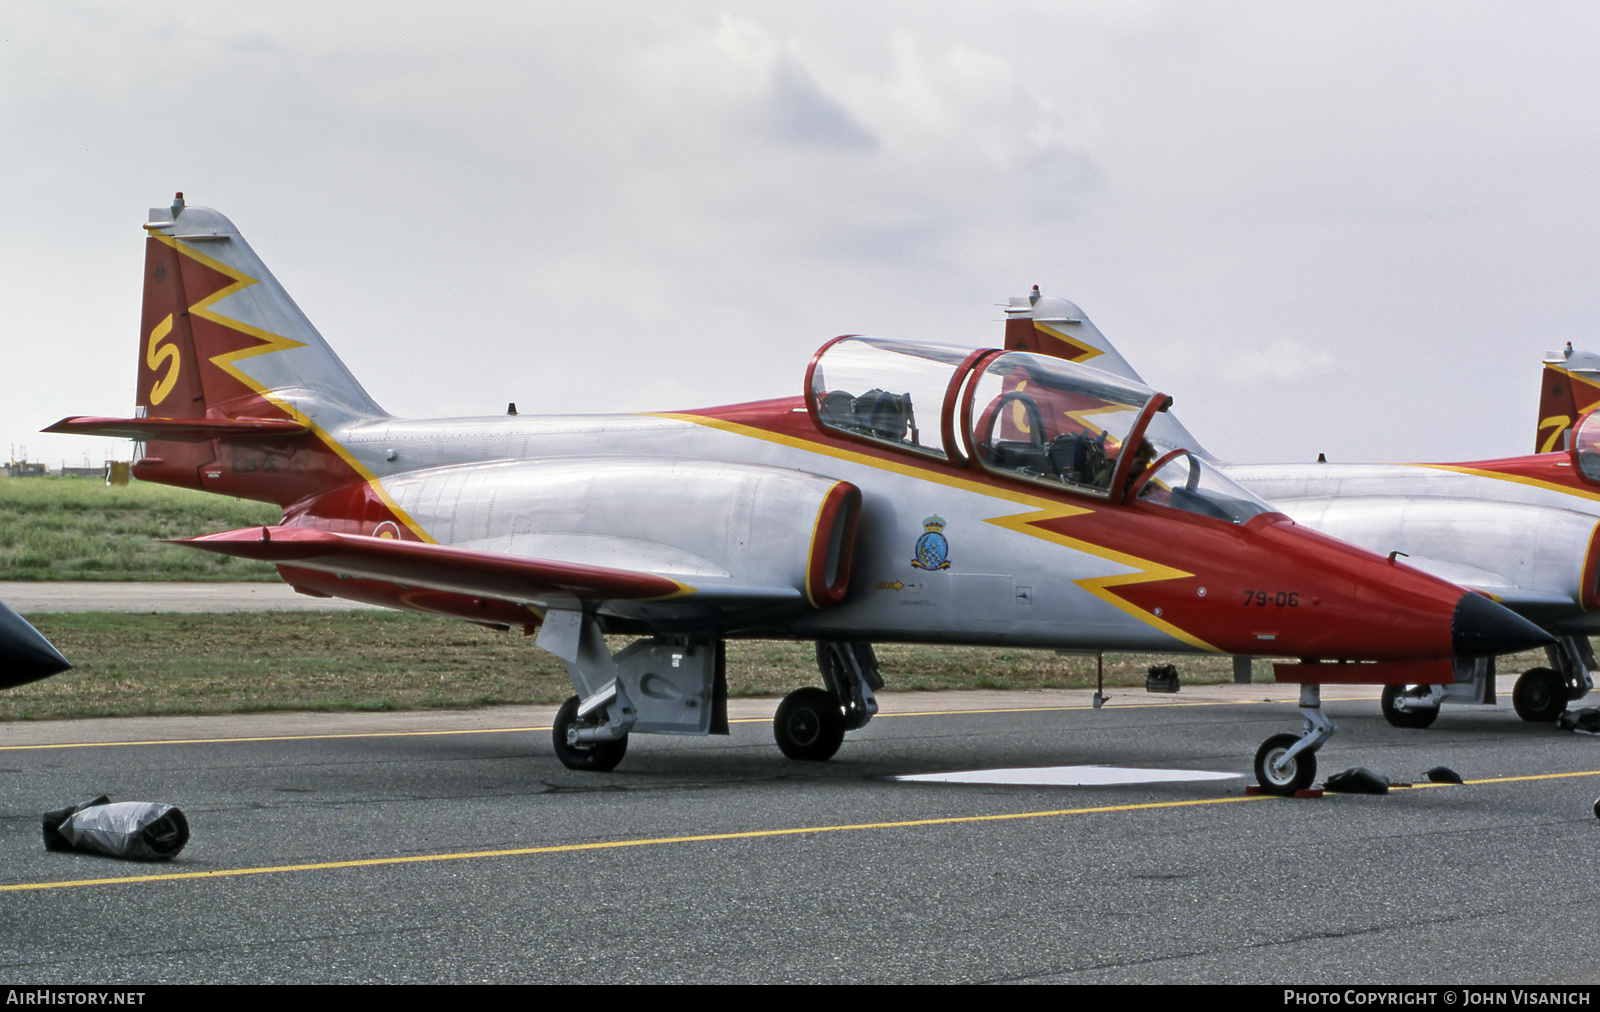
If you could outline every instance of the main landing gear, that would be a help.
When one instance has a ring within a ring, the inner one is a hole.
[[[1516,714],[1527,722],[1553,723],[1565,710],[1568,703],[1584,697],[1594,686],[1595,658],[1587,636],[1560,635],[1556,643],[1545,647],[1550,666],[1532,668],[1522,673],[1514,687],[1512,701]],[[1381,703],[1385,719],[1393,726],[1405,728],[1426,728],[1436,720],[1441,703],[1496,705],[1494,657],[1457,662],[1453,685],[1386,686]]]
[[[613,656],[606,643],[601,618],[575,608],[548,610],[541,625],[537,646],[564,660],[576,693],[560,707],[552,727],[552,742],[557,758],[569,769],[594,772],[612,771],[625,756],[630,735],[640,733],[691,735],[728,734],[725,646],[722,640],[662,636],[637,640]],[[878,709],[874,693],[883,686],[871,644],[858,641],[824,641],[817,643],[817,661],[826,688],[801,688],[783,699],[774,721],[774,736],[781,751],[792,760],[825,761],[837,753],[846,731],[866,726]]]
[[[883,686],[871,643],[855,641],[819,641],[817,645],[818,667],[828,688],[805,687],[792,692],[781,702],[774,719],[774,738],[783,754],[792,759],[807,761],[825,761],[834,755],[842,743],[845,732],[865,726],[878,710],[874,692]]]
[[[1310,786],[1316,775],[1315,753],[1337,729],[1321,710],[1319,684],[1301,684],[1299,704],[1302,718],[1302,733],[1298,736],[1286,733],[1272,736],[1263,743],[1256,753],[1254,768],[1258,783],[1264,793],[1288,797]]]
[[[625,756],[630,733],[652,733],[690,735],[727,734],[725,656],[722,640],[661,637],[639,640],[612,656],[597,616],[577,610],[553,609],[545,614],[537,645],[565,660],[576,694],[562,705],[552,727],[553,746],[559,760],[569,769],[600,772],[612,770]]]
[[[1519,677],[1513,692],[1513,705],[1519,716],[1530,722],[1553,722],[1565,711],[1567,703],[1583,698],[1594,687],[1593,674],[1596,664],[1590,641],[1586,636],[1559,635],[1556,644],[1545,647],[1551,666],[1530,669]]]
[[[628,742],[627,734],[608,740],[598,740],[593,736],[603,728],[600,720],[592,716],[585,718],[579,718],[580,698],[572,695],[561,707],[554,721],[552,732],[554,750],[559,760],[569,769],[585,771],[606,772],[614,768],[624,756]],[[590,732],[587,740],[582,737],[583,732]]]

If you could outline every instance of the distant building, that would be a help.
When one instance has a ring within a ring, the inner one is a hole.
[[[6,472],[8,477],[41,477],[46,476],[48,472],[45,464],[32,462],[11,460],[6,465]]]

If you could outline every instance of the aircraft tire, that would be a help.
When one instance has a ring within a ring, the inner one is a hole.
[[[1289,767],[1280,774],[1274,774],[1270,768],[1270,762],[1291,748],[1300,739],[1297,735],[1285,733],[1269,737],[1259,748],[1255,758],[1254,769],[1260,788],[1264,793],[1282,796],[1292,796],[1298,791],[1309,787],[1316,777],[1316,763],[1314,751],[1303,752],[1296,756]]]
[[[627,744],[626,736],[616,741],[569,744],[567,740],[567,729],[578,721],[577,712],[580,700],[577,696],[571,696],[560,708],[553,724],[552,733],[553,746],[558,759],[569,769],[581,771],[604,772],[614,769],[625,755]]]
[[[1408,686],[1389,685],[1384,688],[1381,698],[1381,709],[1386,720],[1393,726],[1400,728],[1412,728],[1417,729],[1429,727],[1436,719],[1439,713],[1438,707],[1412,710],[1400,710],[1395,705],[1396,698],[1406,693]]]
[[[1548,668],[1534,668],[1525,672],[1518,678],[1513,691],[1513,703],[1516,713],[1525,721],[1547,723],[1555,721],[1565,710],[1569,697],[1569,689],[1564,679],[1556,672]]]
[[[781,702],[774,719],[774,734],[777,745],[785,756],[791,759],[806,761],[826,761],[836,753],[842,743],[846,729],[842,709],[838,700],[831,692],[815,687],[806,687],[791,692]]]

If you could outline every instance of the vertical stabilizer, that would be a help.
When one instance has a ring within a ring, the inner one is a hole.
[[[1575,351],[1569,342],[1564,350],[1547,352],[1544,361],[1535,448],[1536,453],[1559,451],[1565,448],[1567,434],[1580,417],[1600,405],[1600,355],[1584,351]]]
[[[1145,385],[1149,385],[1077,305],[1065,299],[1042,295],[1036,284],[1029,295],[1011,298],[1006,310],[1004,347],[1008,351],[1023,351],[1067,360]],[[1172,447],[1184,447],[1210,459],[1210,455],[1170,411],[1155,415],[1147,431],[1152,438]]]
[[[183,417],[192,406],[181,402],[198,381],[206,410],[216,417],[235,417],[259,407],[263,398],[292,413],[305,401],[307,409],[371,418],[384,415],[228,219],[213,209],[186,206],[180,194],[171,207],[153,209],[149,223],[144,315],[145,354],[141,362],[140,404],[150,413]],[[184,376],[186,347],[195,353],[194,367]],[[162,329],[170,336],[158,340]]]
[[[339,434],[350,425],[386,416],[362,388],[232,224],[218,211],[185,205],[181,192],[170,207],[152,209],[148,220],[135,415],[151,424],[133,473],[141,479],[284,503],[324,490],[329,483],[369,478],[339,447]],[[193,420],[237,425],[190,426],[187,434],[159,420]]]
[[[1029,296],[1012,297],[1006,311],[1005,350],[1026,351],[1072,361],[1148,385],[1077,305],[1065,299],[1041,295],[1036,285]]]

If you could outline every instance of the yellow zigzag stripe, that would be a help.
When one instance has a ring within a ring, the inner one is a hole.
[[[1164,580],[1188,578],[1193,574],[1165,565],[1069,537],[1037,526],[1045,522],[1089,511],[1074,507],[1051,503],[1033,512],[993,518],[984,521],[999,527],[1035,537],[1138,570],[1130,573],[1080,579],[1073,583],[1095,597],[1201,651],[1219,653],[1224,651],[1111,592],[1114,588]]]
[[[151,231],[149,235],[176,251],[232,279],[232,283],[189,307],[191,313],[218,325],[247,335],[264,343],[260,346],[224,353],[210,358],[212,363],[310,429],[369,485],[385,506],[422,540],[429,543],[437,543],[388,493],[373,473],[346,451],[341,444],[291,403],[274,396],[271,391],[237,367],[236,363],[255,356],[306,347],[303,343],[269,332],[216,312],[211,307],[226,298],[259,282],[231,266],[213,258],[167,234]]]
[[[1101,350],[1068,335],[1040,321],[1034,320],[1034,328],[1053,338],[1080,350],[1084,354],[1072,361],[1083,362],[1103,354]]]

